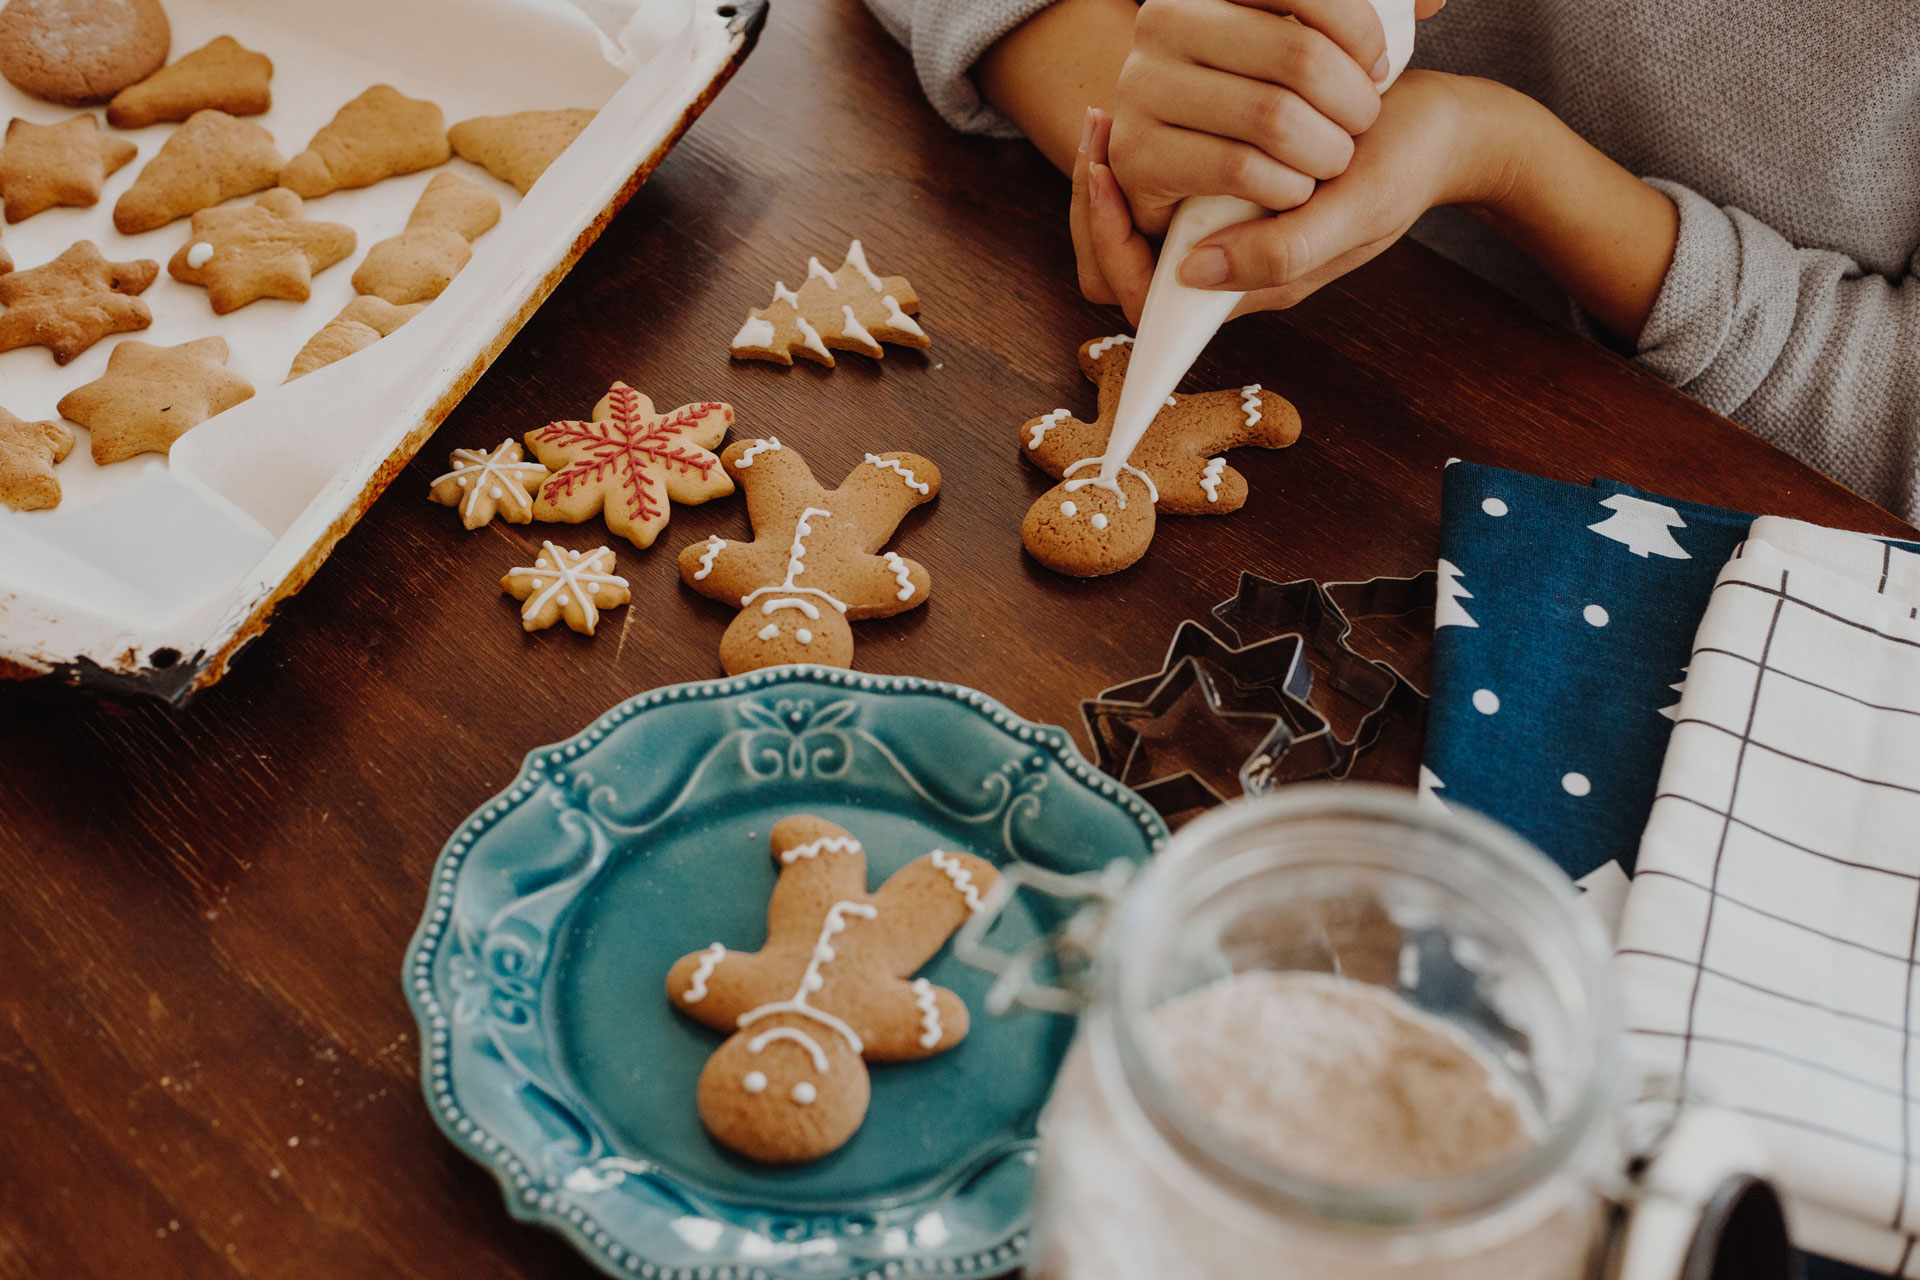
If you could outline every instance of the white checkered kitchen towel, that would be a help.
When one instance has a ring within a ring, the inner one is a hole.
[[[1920,557],[1867,537],[1764,517],[1720,575],[1701,624],[1619,936],[1618,964],[1635,1050],[1717,1102],[1753,1117],[1773,1156],[1801,1246],[1891,1275],[1920,1277],[1920,1170],[1920,1064],[1915,949],[1920,933]]]

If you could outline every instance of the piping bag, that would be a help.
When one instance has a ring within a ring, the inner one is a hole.
[[[1175,210],[1147,293],[1107,449],[1093,485],[1121,495],[1118,475],[1152,422],[1199,355],[1244,296],[1241,292],[1191,288],[1176,279],[1180,264],[1199,241],[1225,227],[1267,216],[1268,210],[1236,196],[1189,196]],[[1377,89],[1384,94],[1409,62],[1414,42],[1414,0],[1371,0],[1385,28],[1389,71]]]

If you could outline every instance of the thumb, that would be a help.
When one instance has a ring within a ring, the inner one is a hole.
[[[1365,224],[1364,211],[1336,185],[1323,184],[1308,201],[1294,209],[1227,228],[1203,239],[1185,258],[1178,273],[1181,282],[1194,287],[1246,291],[1283,286],[1295,282],[1353,247],[1355,234]]]

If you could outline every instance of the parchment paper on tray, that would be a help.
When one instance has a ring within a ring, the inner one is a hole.
[[[309,200],[308,215],[353,227],[359,243],[347,262],[315,275],[307,303],[265,299],[216,317],[204,291],[163,275],[144,295],[154,324],[133,337],[166,346],[218,334],[258,395],[182,435],[170,453],[96,467],[82,442],[56,470],[65,497],[52,511],[0,511],[0,675],[58,673],[75,682],[181,700],[220,677],[239,645],[263,628],[274,603],[303,583],[522,322],[748,54],[765,15],[765,0],[332,0],[324,5],[272,0],[236,7],[213,0],[169,0],[175,58],[224,33],[274,59],[273,108],[256,120],[286,156],[301,150],[342,104],[377,83],[438,104],[448,123],[533,109],[595,108],[597,116],[526,194],[466,160]],[[371,245],[400,232],[428,181],[454,171],[497,196],[505,216],[473,244],[473,258],[440,296],[403,327],[344,360],[283,383],[295,353],[355,295],[350,276]],[[187,220],[131,237],[113,229],[111,207],[176,125],[115,132],[140,146],[141,155],[109,180],[97,207],[52,209],[8,228],[6,246],[21,269],[53,258],[78,239],[93,239],[110,258],[169,260],[185,241]],[[108,339],[61,368],[43,347],[0,353],[0,404],[26,420],[56,418],[59,397],[102,374],[116,340]],[[50,124],[73,113],[0,84],[0,114]]]

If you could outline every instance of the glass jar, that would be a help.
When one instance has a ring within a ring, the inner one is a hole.
[[[1622,1105],[1629,1093],[1605,936],[1565,875],[1517,836],[1475,815],[1423,809],[1408,792],[1348,785],[1293,787],[1274,797],[1227,806],[1188,824],[1130,886],[1099,939],[1092,1000],[1042,1123],[1035,1215],[1034,1280],[1253,1280],[1455,1280],[1574,1280],[1603,1273],[1679,1277],[1708,1194],[1681,1194],[1686,1226],[1660,1261],[1621,1271],[1618,1224],[1630,1158],[1623,1150]],[[1177,1086],[1172,1053],[1206,1053],[1203,1044],[1170,1044],[1154,1030],[1155,1011],[1214,982],[1254,973],[1332,975],[1398,996],[1421,1023],[1444,1027],[1522,1102],[1531,1138],[1465,1173],[1379,1185],[1340,1185],[1288,1167],[1244,1141],[1243,1125],[1200,1108]],[[1754,1153],[1736,1142],[1713,1158],[1709,1186],[1722,1186],[1724,1168],[1754,1164]]]

